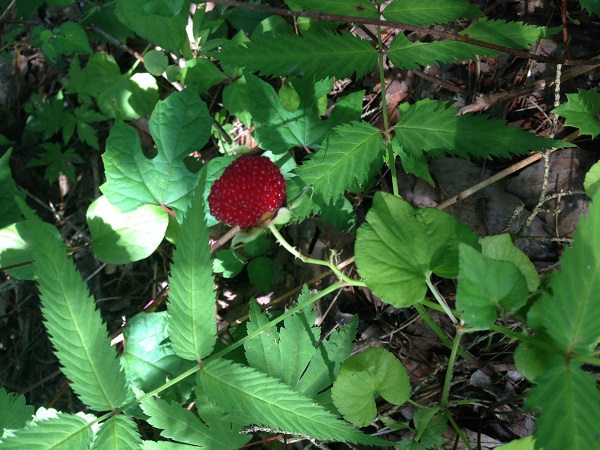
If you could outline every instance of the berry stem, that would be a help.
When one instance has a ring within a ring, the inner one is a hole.
[[[279,231],[275,225],[271,223],[268,228],[280,245],[284,247],[287,251],[305,263],[319,265],[327,267],[338,277],[338,279],[346,285],[366,287],[366,284],[362,281],[353,279],[344,274],[336,265],[331,262],[305,256],[301,253],[287,241]]]

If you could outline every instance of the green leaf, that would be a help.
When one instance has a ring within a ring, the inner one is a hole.
[[[579,0],[581,7],[587,9],[587,10],[590,14],[595,13],[596,15],[600,15],[600,0]]]
[[[208,140],[212,124],[206,104],[192,91],[176,92],[157,104],[150,120],[149,126],[157,147],[158,154],[150,160],[142,151],[137,133],[134,129],[120,121],[116,122],[111,131],[103,158],[107,180],[101,187],[101,191],[106,195],[110,202],[124,212],[132,211],[145,204],[164,205],[174,209],[179,215],[186,211],[189,200],[189,193],[197,186],[199,174],[189,172],[183,160],[190,153],[203,147]]]
[[[402,405],[410,398],[411,386],[407,371],[397,358],[391,353],[383,348],[370,348],[342,362],[339,375],[332,387],[332,398],[335,405],[345,419],[358,426],[367,426],[375,419],[377,412],[375,401],[377,394],[381,395],[386,401],[396,405]]]
[[[470,4],[468,0],[445,0],[441,2],[437,0],[394,0],[387,6],[383,12],[383,16],[388,20],[413,25],[430,25],[442,23],[462,18],[480,17],[484,15],[478,8]]]
[[[514,353],[514,359],[517,369],[529,380],[535,382],[539,376],[557,367],[565,364],[564,359],[560,354],[553,351],[547,350],[547,348],[553,348],[553,344],[552,340],[547,334],[542,331],[536,334],[535,342],[531,342],[525,341],[520,343]],[[535,344],[541,344],[546,346],[543,348]]]
[[[59,414],[58,417],[37,421],[33,424],[21,430],[16,431],[14,436],[9,437],[2,439],[2,448],[18,450],[77,449],[89,448],[93,438],[92,431],[85,420],[79,416],[66,414]]]
[[[152,205],[144,205],[131,212],[123,213],[116,207],[110,204],[106,196],[102,196],[91,204],[87,211],[86,218],[93,241],[94,254],[102,261],[112,264],[125,264],[146,258],[156,250],[163,239],[169,222],[168,215],[160,206]]]
[[[245,67],[247,71],[256,72],[263,76],[285,77],[293,74],[318,80],[334,76],[338,78],[350,77],[356,74],[357,79],[362,77],[374,69],[378,54],[371,44],[347,32],[337,34],[329,31],[322,32],[307,32],[302,36],[287,33],[281,34],[263,34],[253,37],[251,42],[238,46],[224,46],[219,54],[214,56],[220,59],[222,63],[238,67]]]
[[[216,273],[220,273],[225,278],[232,278],[239,274],[243,270],[246,259],[242,256],[229,249],[225,250],[220,250],[216,252],[213,262],[213,271]]]
[[[595,448],[600,440],[600,431],[597,420],[600,415],[600,394],[594,378],[582,370],[577,362],[573,361],[567,364],[563,364],[541,375],[535,381],[539,384],[530,391],[525,407],[542,411],[536,422],[536,431],[534,435],[536,442],[536,448],[552,449],[559,448],[578,450],[585,450]]]
[[[133,30],[137,34],[143,38],[177,55],[179,55],[187,41],[185,33],[185,29],[188,19],[189,11],[185,8],[181,8],[178,14],[171,17],[156,14],[148,15],[144,14],[144,8],[147,4],[147,0],[117,0],[116,15],[121,22]],[[164,2],[167,3],[178,3],[176,2]]]
[[[154,14],[165,17],[172,17],[177,15],[181,10],[186,0],[148,0],[144,3],[142,11],[145,16]]]
[[[470,60],[474,59],[478,56],[495,56],[501,54],[498,51],[462,42],[448,40],[438,41],[427,43],[418,41],[412,42],[402,34],[398,34],[394,39],[387,52],[387,55],[390,60],[397,68],[410,69],[418,69],[419,67],[428,65],[437,66],[443,63],[453,63],[457,60]]]
[[[244,347],[247,359],[250,365],[272,377],[277,378],[301,393],[312,398],[332,384],[339,371],[339,364],[350,356],[353,346],[352,342],[356,334],[357,322],[356,318],[321,342],[319,328],[313,326],[317,316],[312,308],[293,315],[285,320],[282,328],[278,331],[271,328],[245,343]],[[265,313],[261,313],[257,304],[253,302],[250,306],[250,321],[248,325],[248,333],[252,333],[264,326],[268,325],[269,320]],[[305,285],[297,301],[305,301],[311,296],[308,289]]]
[[[530,45],[537,44],[540,40],[556,34],[562,30],[562,27],[555,27],[551,28],[528,25],[521,22],[507,22],[503,20],[488,20],[484,18],[480,18],[464,30],[458,33],[473,39],[478,40],[516,49],[528,49]]]
[[[140,313],[130,319],[124,331],[125,345],[125,354],[120,358],[126,371],[129,382],[138,389],[144,392],[150,392],[163,385],[167,379],[172,379],[192,367],[195,364],[183,359],[175,354],[168,339],[167,327],[168,321],[166,312],[159,312],[155,313]],[[161,397],[166,400],[173,400],[177,402],[187,401],[193,390],[193,380],[188,379],[162,392]]]
[[[241,77],[234,82],[226,86],[223,91],[222,98],[223,104],[230,114],[235,115],[245,126],[250,126],[251,122],[251,118],[250,108],[248,100],[248,92],[245,77]]]
[[[68,56],[76,53],[92,55],[93,53],[86,33],[82,27],[78,23],[67,21],[60,26],[59,31],[52,43],[59,53]]]
[[[82,158],[76,154],[74,149],[68,148],[63,152],[60,144],[47,142],[40,145],[45,151],[42,155],[35,159],[30,160],[27,167],[46,167],[44,177],[47,182],[52,183],[58,180],[61,173],[65,175],[73,183],[76,181],[74,168],[72,164],[74,162],[79,163],[83,162]]]
[[[13,224],[0,230],[0,267],[6,267],[15,265],[20,266],[6,271],[9,275],[17,279],[24,280],[32,280],[35,276],[34,268],[32,264],[34,257],[33,246],[32,242],[28,240],[28,235],[31,225],[28,221],[21,221]],[[55,239],[61,239],[60,234],[56,227],[44,222],[43,226],[47,237]]]
[[[591,350],[600,340],[600,316],[596,312],[600,310],[600,296],[596,294],[600,291],[600,233],[600,195],[596,194],[594,198],[587,217],[580,220],[573,237],[573,246],[566,249],[560,260],[562,269],[552,275],[548,291],[544,291],[528,312],[528,322],[534,329],[545,331],[554,340],[556,349],[564,354],[577,353],[590,354]]]
[[[12,147],[0,159],[0,229],[19,221],[21,217],[21,213],[15,201],[15,196],[24,199],[25,193],[18,189],[11,173],[9,163],[12,152]],[[3,251],[0,250],[0,258]],[[1,249],[5,248],[0,244]]]
[[[344,97],[333,110],[329,120],[320,120],[318,109],[319,101],[332,89],[333,79],[328,79],[315,82],[307,77],[293,81],[294,89],[299,93],[300,105],[294,112],[288,111],[282,104],[276,91],[267,83],[252,75],[246,75],[247,91],[253,93],[249,102],[249,111],[255,124],[255,129],[253,136],[262,147],[277,153],[282,153],[293,147],[304,147],[315,148],[327,133],[335,126],[348,121],[359,119],[362,101],[362,93]]]
[[[30,114],[26,125],[26,129],[35,133],[42,133],[42,140],[46,141],[62,129],[68,114],[64,112],[63,104],[64,100],[58,95],[50,99],[45,99],[40,95],[35,92],[25,106],[25,111]]]
[[[155,76],[160,76],[164,73],[167,68],[169,64],[168,57],[162,51],[154,50],[149,50],[144,56],[144,65],[147,71],[151,74]]]
[[[587,194],[590,198],[594,197],[600,190],[600,161],[593,165],[586,174],[584,182],[584,188]]]
[[[463,320],[474,327],[489,328],[497,320],[497,307],[503,307],[510,311],[515,311],[526,304],[528,296],[527,282],[520,271],[512,262],[493,259],[483,255],[468,245],[459,244],[459,257],[460,265],[458,277],[458,287],[456,297],[456,308],[461,312]]]
[[[265,257],[259,257],[251,260],[247,266],[248,276],[250,280],[257,288],[266,293],[270,292],[272,283],[274,278],[275,266],[274,262],[271,258]]]
[[[379,14],[374,4],[367,0],[285,0],[285,3],[293,10],[298,10],[315,11],[332,14],[336,14],[354,17],[377,19],[379,18]]]
[[[154,77],[146,73],[122,74],[118,65],[113,57],[104,53],[96,53],[90,59],[85,67],[80,71],[78,62],[74,59],[69,72],[70,80],[65,93],[76,93],[79,99],[85,103],[88,97],[95,98],[102,113],[108,117],[113,118],[119,117],[123,120],[135,120],[150,113],[158,100],[158,87]]]
[[[251,439],[252,435],[243,435],[239,433],[241,424],[233,424],[226,419],[224,413],[214,406],[202,399],[197,404],[202,421],[189,410],[173,402],[169,403],[158,398],[151,397],[143,401],[141,405],[143,410],[150,417],[146,420],[156,428],[162,429],[161,436],[183,443],[197,445],[210,450],[235,449],[241,448]]]
[[[600,93],[596,90],[585,90],[579,89],[577,94],[566,94],[568,101],[553,109],[552,113],[558,114],[566,118],[565,125],[578,128],[583,135],[590,135],[593,139],[600,134]]]
[[[358,443],[369,445],[390,445],[387,441],[364,434],[338,419],[319,404],[295,391],[277,379],[267,376],[262,372],[223,359],[211,359],[204,366],[199,375],[199,381],[210,400],[225,409],[229,415],[237,418],[245,423],[254,423],[293,434],[311,437],[318,440]]]
[[[502,234],[500,235],[483,237],[479,241],[482,247],[482,254],[495,260],[506,261],[513,263],[520,271],[523,276],[526,280],[529,291],[533,293],[540,285],[539,276],[535,267],[529,258],[519,249],[514,245],[509,234]]]
[[[368,180],[369,174],[374,166],[380,167],[383,162],[383,157],[385,150],[380,131],[368,123],[360,121],[336,127],[323,144],[321,149],[311,156],[309,160],[297,168],[296,172],[304,185],[313,187],[315,195],[314,200],[321,209],[331,202],[335,202],[356,183],[362,185]]]
[[[535,441],[533,436],[528,436],[521,439],[514,440],[509,443],[495,448],[495,450],[534,450],[535,446]]]
[[[92,449],[97,450],[113,449],[118,450],[136,450],[140,448],[142,440],[136,424],[133,419],[122,414],[120,414],[112,417],[102,424],[101,428],[98,432],[93,444]]]
[[[34,407],[26,404],[24,395],[18,395],[12,393],[8,393],[5,388],[0,388],[0,437],[2,437],[2,432],[7,429],[17,429],[25,426],[26,423],[31,420],[34,413]]]
[[[213,86],[223,81],[228,78],[209,60],[204,58],[196,58],[185,62],[185,67],[181,68],[182,83],[186,85],[194,84],[201,94]]]
[[[469,159],[469,154],[478,157],[488,158],[492,156],[509,157],[511,153],[518,154],[524,154],[531,151],[554,147],[558,148],[573,147],[570,143],[541,137],[514,126],[506,126],[506,121],[469,113],[457,116],[458,108],[451,107],[446,103],[441,103],[429,100],[424,100],[407,107],[395,127],[395,138],[407,153],[418,153],[424,150],[428,156],[441,157],[446,153]]]
[[[206,170],[202,169],[203,176],[192,198],[190,206],[182,223],[177,239],[177,244],[173,254],[169,284],[170,289],[167,310],[169,315],[168,330],[173,349],[180,357],[198,362],[212,352],[216,339],[216,297],[213,287],[214,283],[209,242],[210,233],[205,221],[205,207],[203,195]]]
[[[401,198],[382,192],[377,192],[374,197],[373,205],[367,214],[365,223],[358,228],[355,249],[356,264],[359,272],[372,291],[384,301],[398,307],[407,307],[423,300],[427,291],[426,282],[432,273],[447,278],[455,278],[458,273],[458,247],[461,242],[478,249],[477,237],[471,229],[443,211],[432,208],[414,209]]]
[[[47,329],[57,357],[63,366],[63,372],[71,382],[71,386],[83,403],[95,410],[102,411],[114,409],[121,405],[127,394],[125,378],[118,361],[115,349],[111,347],[108,333],[93,299],[71,260],[67,256],[67,252],[63,242],[48,235],[42,221],[23,203],[22,208],[30,225],[28,237],[34,245],[34,270],[37,276],[45,325]]]
[[[413,174],[429,183],[432,186],[436,186],[435,185],[428,168],[427,160],[423,152],[416,151],[411,153],[406,152],[398,140],[392,140],[392,150],[400,159],[403,168],[405,172]]]

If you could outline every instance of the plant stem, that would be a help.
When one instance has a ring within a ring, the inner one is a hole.
[[[398,180],[394,153],[392,147],[391,138],[389,128],[389,120],[387,110],[386,87],[384,64],[384,60],[385,54],[383,48],[383,43],[381,33],[381,26],[377,26],[378,52],[378,60],[380,84],[381,100],[383,122],[385,134],[385,144],[387,153],[388,163],[392,179],[392,187],[394,196],[399,196]]]
[[[449,394],[453,373],[453,368],[456,361],[456,357],[459,350],[459,346],[463,333],[462,326],[456,327],[457,333],[454,339],[453,345],[451,353],[449,360],[443,388],[442,392],[441,405],[444,408],[446,408],[448,404]]]
[[[437,301],[444,311],[455,325],[458,324],[458,321],[451,310],[443,297],[439,292],[436,286],[432,283],[430,275],[426,279],[427,285],[433,294]]]
[[[366,287],[365,283],[359,280],[354,280],[346,275],[334,264],[328,261],[321,260],[305,256],[295,248],[284,238],[275,225],[271,223],[268,228],[280,245],[284,247],[287,251],[305,263],[319,265],[327,267],[346,285]]]
[[[469,450],[473,450],[473,449],[469,442],[467,438],[454,420],[451,414],[446,410],[443,411],[450,422],[452,426],[463,442],[468,449]]]

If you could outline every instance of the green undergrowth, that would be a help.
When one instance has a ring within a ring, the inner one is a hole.
[[[24,107],[28,118],[21,138],[0,136],[0,145],[7,150],[0,159],[0,265],[12,279],[36,280],[44,323],[63,372],[85,409],[79,413],[27,406],[23,396],[0,389],[1,448],[93,448],[102,449],[241,448],[258,436],[287,436],[317,443],[336,442],[415,449],[441,448],[445,443],[441,435],[452,426],[468,448],[474,448],[455,422],[449,394],[456,361],[469,356],[460,345],[465,334],[494,330],[519,344],[513,358],[517,368],[531,383],[524,407],[539,412],[534,435],[519,442],[523,449],[592,449],[600,439],[600,393],[588,369],[598,365],[597,345],[600,337],[600,169],[594,165],[584,183],[591,200],[588,217],[581,219],[556,271],[540,280],[532,263],[507,234],[481,237],[449,213],[433,208],[415,209],[399,195],[396,161],[407,171],[434,185],[427,162],[433,158],[504,158],[573,145],[567,142],[538,136],[486,114],[459,114],[453,102],[425,99],[400,104],[398,121],[390,124],[382,90],[383,130],[362,118],[364,90],[328,98],[336,80],[377,75],[384,86],[384,61],[401,70],[522,51],[561,30],[490,18],[468,1],[394,0],[385,7],[365,0],[285,0],[288,10],[309,12],[293,21],[268,9],[196,5],[188,32],[189,1],[120,0],[84,4],[79,21],[66,21],[54,28],[15,21],[1,43],[6,47],[23,36],[43,52],[50,67],[65,74],[59,89],[48,96],[32,95]],[[122,355],[111,345],[108,330],[56,227],[42,221],[26,202],[28,195],[13,182],[9,161],[21,142],[37,142],[43,151],[30,165],[44,167],[46,181],[74,177],[85,150],[104,150],[101,195],[85,208],[94,254],[101,261],[119,266],[149,258],[166,238],[176,245],[170,262],[166,310],[127,317]],[[287,181],[288,203],[296,223],[317,214],[343,232],[353,227],[356,219],[347,192],[373,195],[365,220],[357,228],[354,249],[358,278],[341,273],[332,261],[307,258],[284,239],[285,226],[270,225],[254,240],[211,252],[209,237],[216,220],[209,213],[206,200],[210,187],[241,149],[229,137],[235,123],[251,127],[259,149],[279,166]],[[395,354],[381,347],[353,354],[359,317],[355,317],[326,336],[316,324],[315,302],[345,287],[362,287],[395,308],[416,308],[450,352],[442,394],[433,404],[416,403],[407,370]],[[264,312],[253,300],[244,330],[221,341],[217,332],[215,277],[232,278],[245,269],[251,283],[268,293],[278,269],[269,255],[268,233],[303,262],[325,265],[338,279],[317,289],[302,288],[296,303],[289,310]],[[349,24],[380,18],[415,28],[460,21],[464,28],[458,35],[419,42],[401,32],[383,45],[380,25],[373,26],[379,36],[370,41],[349,32]],[[592,140],[600,134],[600,95],[595,91],[579,90],[553,111]],[[142,57],[127,67],[97,47],[137,36],[148,44]],[[27,20],[39,8],[82,7],[65,0],[2,1],[0,6]],[[132,121],[148,116],[154,152],[149,156]],[[456,335],[449,339],[430,317],[431,309],[445,312],[456,326]],[[435,286],[441,278],[458,282],[454,310]],[[395,411],[408,402],[416,410],[410,422],[377,408],[384,402]],[[199,167],[189,157],[215,144],[220,155]],[[208,92],[218,86],[221,109],[209,108]],[[161,440],[143,438],[137,424],[155,429]],[[388,168],[392,185],[387,193],[376,180]],[[589,13],[600,13],[597,1],[580,0]],[[99,136],[97,123],[110,129],[107,140]],[[293,157],[296,149],[306,150],[306,158]]]

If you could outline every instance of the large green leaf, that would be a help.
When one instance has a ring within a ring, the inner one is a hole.
[[[24,193],[19,191],[12,177],[9,162],[12,152],[12,147],[0,159],[0,229],[8,225],[18,222],[21,217],[21,213],[15,201],[15,195],[24,199]]]
[[[136,130],[120,121],[116,122],[111,131],[103,158],[107,181],[101,187],[102,192],[106,195],[110,202],[124,212],[132,211],[145,204],[164,205],[174,209],[177,213],[182,214],[187,208],[189,201],[189,193],[197,186],[199,174],[190,172],[184,162],[184,157],[205,145],[210,135],[212,122],[206,105],[193,90],[172,93],[167,99],[158,103],[152,115],[149,125],[157,147],[157,155],[150,160],[142,151]]]
[[[179,442],[197,445],[208,450],[238,449],[246,444],[253,436],[240,434],[241,425],[233,424],[224,417],[224,413],[204,399],[200,399],[198,406],[201,420],[191,411],[173,402],[169,403],[158,398],[148,398],[141,403],[142,409],[149,417],[148,422],[155,427],[161,429],[161,436],[172,439]]]
[[[333,79],[328,79],[315,82],[309,77],[294,80],[293,85],[300,98],[300,103],[296,110],[290,111],[285,108],[275,90],[267,83],[252,75],[248,74],[245,78],[247,83],[249,111],[255,124],[255,130],[253,135],[262,148],[268,149],[274,152],[282,153],[293,147],[304,147],[315,148],[331,128],[343,123],[358,119],[362,110],[362,98],[363,92],[355,93],[342,98],[334,108],[328,121],[319,118],[319,102],[332,89]]]
[[[84,419],[76,415],[60,414],[56,417],[37,421],[33,424],[23,429],[17,431],[14,436],[4,438],[1,445],[3,449],[26,450],[71,449],[82,449],[89,448],[93,437],[92,431]]]
[[[447,213],[433,208],[414,209],[404,200],[387,193],[376,192],[372,207],[367,214],[365,223],[358,228],[355,249],[355,258],[358,271],[372,291],[384,301],[398,307],[410,306],[423,300],[427,291],[427,281],[432,274],[454,279],[458,273],[458,247],[461,242],[479,250],[478,238],[471,229]]]
[[[512,262],[493,259],[482,254],[468,245],[460,244],[459,249],[459,257],[460,265],[458,277],[458,287],[456,297],[456,307],[462,314],[462,318],[469,324],[476,327],[487,328],[494,324],[497,317],[497,308],[501,307],[511,311],[515,311],[524,306],[528,298],[528,290],[527,283],[521,272]]]
[[[426,66],[428,65],[437,66],[443,63],[453,63],[457,60],[469,60],[474,59],[478,56],[494,56],[499,54],[498,51],[466,43],[449,40],[437,41],[427,43],[418,41],[412,42],[403,34],[398,34],[394,39],[387,52],[388,59],[398,68],[407,69],[417,69],[421,66]]]
[[[92,448],[94,450],[107,450],[111,449],[118,450],[134,450],[139,449],[142,442],[141,437],[136,424],[133,419],[122,414],[120,414],[112,417],[103,423],[94,441]]]
[[[264,373],[223,359],[210,359],[199,373],[199,382],[210,400],[227,411],[228,415],[246,423],[267,426],[275,430],[306,436],[322,441],[330,441],[360,443],[371,445],[391,445],[388,441],[366,435],[352,428],[314,401],[300,394],[278,380],[268,376]]]
[[[219,54],[214,56],[220,59],[223,64],[232,65],[236,67],[245,67],[247,71],[256,72],[265,76],[279,76],[283,77],[292,75],[320,79],[334,76],[338,78],[349,77],[355,74],[357,78],[363,77],[374,68],[378,56],[377,52],[370,43],[347,32],[338,33],[324,32],[307,32],[302,36],[291,34],[278,34],[266,33],[253,37],[252,41],[238,46],[224,46]]]
[[[469,113],[457,116],[458,108],[450,107],[448,103],[422,100],[401,110],[401,117],[395,127],[395,138],[405,151],[413,153],[424,151],[430,156],[440,157],[447,153],[468,159],[469,154],[478,157],[489,158],[493,156],[509,157],[511,153],[522,154],[532,151],[555,147],[557,148],[572,147],[571,143],[540,137],[514,126],[507,126],[505,121],[480,115]]]
[[[465,17],[469,18],[483,16],[482,12],[467,0],[445,0],[441,2],[438,0],[395,0],[389,3],[383,12],[384,17],[388,20],[414,25],[429,25],[441,23]]]
[[[572,361],[544,373],[536,379],[537,385],[530,391],[526,404],[527,408],[536,409],[541,411],[536,423],[536,431],[534,435],[536,440],[536,448],[543,449],[555,449],[588,450],[596,447],[600,439],[600,428],[597,421],[600,416],[600,394],[595,379],[580,368],[580,364]]]
[[[385,147],[379,130],[368,123],[360,121],[336,127],[323,144],[321,149],[312,155],[309,160],[297,168],[296,172],[302,182],[306,186],[312,186],[314,190],[314,201],[322,208],[331,202],[335,202],[348,190],[357,185],[363,185],[368,179],[373,168],[381,168]]]
[[[585,90],[579,89],[577,94],[566,94],[568,101],[564,103],[552,110],[553,113],[558,114],[566,118],[565,125],[577,128],[579,128],[581,134],[585,134],[590,135],[593,139],[600,134],[600,93],[596,90]]]
[[[213,287],[214,283],[209,242],[209,231],[205,218],[205,206],[203,196],[206,169],[202,169],[203,176],[196,189],[178,235],[176,248],[173,254],[169,284],[170,289],[168,307],[169,320],[168,325],[169,335],[173,349],[180,357],[198,362],[211,352],[216,340],[216,297]]]
[[[93,299],[71,260],[68,258],[66,248],[62,241],[47,233],[41,220],[23,203],[22,208],[30,225],[28,237],[33,244],[34,270],[37,276],[45,325],[47,329],[57,357],[63,366],[63,370],[81,401],[94,410],[102,411],[115,409],[124,401],[127,391],[125,376],[116,357],[116,350],[111,347],[108,333]]]
[[[112,264],[124,264],[148,257],[159,245],[163,239],[169,222],[168,215],[164,209],[156,205],[144,205],[131,212],[123,213],[116,207],[110,204],[106,196],[102,196],[91,204],[87,211],[86,218],[93,241],[94,254],[102,261]]]
[[[332,398],[336,407],[345,418],[357,426],[367,426],[375,419],[377,412],[375,397],[380,394],[386,401],[396,405],[401,405],[409,399],[411,390],[410,380],[407,371],[398,359],[391,353],[383,348],[369,348],[343,362],[338,377],[334,383],[332,390]]]
[[[587,9],[587,10],[590,14],[595,13],[596,15],[600,15],[600,0],[579,0],[580,3],[582,7],[583,8]]]

